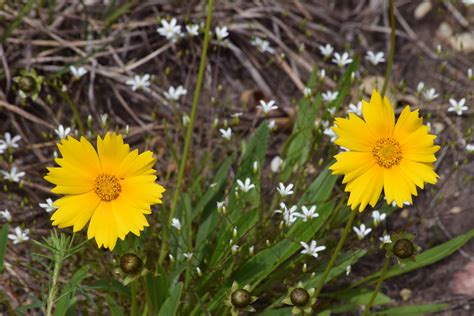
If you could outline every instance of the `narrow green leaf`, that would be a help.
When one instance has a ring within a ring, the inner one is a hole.
[[[177,315],[178,305],[179,307],[179,301],[181,297],[183,286],[183,284],[184,283],[180,282],[170,291],[170,295],[166,300],[160,310],[158,314],[158,316],[172,316]]]
[[[112,316],[125,316],[124,312],[121,309],[117,303],[110,295],[106,295],[105,297],[110,310]]]
[[[35,1],[31,0],[28,0],[26,4],[22,8],[19,12],[17,16],[14,20],[14,21],[9,24],[8,25],[6,29],[2,35],[0,39],[0,43],[3,43],[22,22],[24,17],[28,15],[32,8]]]
[[[66,315],[67,311],[76,303],[77,299],[75,298],[75,294],[80,284],[88,276],[88,272],[89,266],[84,266],[74,273],[74,274],[69,281],[64,287],[55,305],[55,309],[54,314],[56,316],[61,316]]]
[[[2,227],[2,229],[0,231],[0,273],[3,271],[4,267],[4,259],[6,250],[6,246],[8,241],[8,236],[9,226],[8,224],[4,224]]]
[[[441,311],[449,306],[448,304],[424,304],[426,305],[421,305],[403,306],[390,308],[379,312],[371,313],[371,315],[376,316],[388,316],[386,315],[393,316],[397,315],[410,316],[423,315],[427,315]]]

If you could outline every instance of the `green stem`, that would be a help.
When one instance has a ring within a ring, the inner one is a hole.
[[[186,135],[182,158],[180,162],[178,174],[178,178],[172,201],[168,221],[170,225],[175,214],[177,203],[180,194],[188,155],[193,131],[194,124],[196,119],[197,107],[201,89],[203,80],[206,62],[208,48],[210,37],[210,30],[213,7],[213,0],[208,0],[207,15],[204,35],[204,39],[197,81],[193,99],[190,121],[188,127]],[[160,265],[163,262],[168,250],[168,247],[166,242],[167,236],[163,236],[164,240],[161,248],[159,260]]]
[[[136,316],[138,315],[138,311],[137,292],[137,280],[135,280],[130,283],[131,291],[131,304],[130,315],[132,316]]]
[[[315,292],[315,296],[313,296],[317,299],[325,283],[326,279],[330,272],[343,246],[357,214],[357,211],[351,211],[351,214],[347,222],[343,232],[337,245],[335,250],[332,255],[331,259],[327,265],[322,277],[317,288]]]
[[[385,95],[386,89],[387,89],[391,74],[393,62],[394,62],[395,44],[395,28],[394,5],[394,0],[389,0],[389,15],[391,32],[390,33],[390,49],[389,54],[386,71],[382,91],[381,93],[382,97]]]
[[[46,315],[49,316],[53,315],[53,308],[56,298],[58,291],[58,281],[62,264],[62,256],[55,255],[55,260],[52,281],[47,300],[47,306]]]
[[[380,290],[382,284],[389,266],[389,261],[391,260],[387,257],[386,257],[378,280],[375,288],[371,296],[369,301],[365,307],[364,313],[363,316],[367,316],[368,315],[377,295]]]

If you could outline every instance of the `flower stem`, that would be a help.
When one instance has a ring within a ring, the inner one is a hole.
[[[62,257],[57,255],[55,255],[55,260],[51,286],[48,294],[46,315],[49,316],[53,315],[53,308],[58,291],[58,281],[62,264]]]
[[[387,89],[391,74],[393,62],[394,62],[395,44],[395,28],[394,5],[394,0],[389,0],[389,15],[391,32],[390,33],[390,48],[388,60],[386,70],[383,87],[381,92],[382,98],[385,94],[386,90]]]
[[[130,315],[133,316],[137,316],[138,314],[137,294],[137,289],[138,283],[137,285],[137,280],[133,280],[130,285],[131,289],[131,304]]]
[[[343,246],[357,214],[357,211],[351,211],[351,214],[347,222],[343,232],[337,245],[335,250],[332,255],[331,259],[327,265],[322,277],[317,288],[315,292],[315,296],[313,296],[317,299],[325,283],[325,281],[329,274]]]
[[[197,107],[201,89],[203,80],[209,43],[210,37],[210,30],[213,7],[213,0],[208,0],[207,9],[207,15],[204,34],[204,38],[199,69],[196,87],[194,93],[192,106],[190,119],[186,135],[182,158],[180,162],[177,182],[171,204],[169,217],[168,219],[170,226],[172,220],[174,217],[176,210],[178,199],[181,192],[181,186],[182,184],[189,151],[194,124],[196,119]],[[168,247],[166,242],[167,236],[162,236],[164,237],[160,253],[159,262],[161,264],[165,257],[168,250]]]
[[[390,258],[386,257],[384,261],[383,267],[382,267],[379,279],[378,280],[375,288],[371,296],[369,301],[365,307],[364,313],[363,316],[367,316],[369,313],[373,303],[374,302],[377,295],[380,290],[382,284],[389,266]]]

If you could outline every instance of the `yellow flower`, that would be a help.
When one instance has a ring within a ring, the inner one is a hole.
[[[57,209],[51,218],[52,222],[60,228],[72,226],[75,233],[80,230],[89,222],[87,235],[89,239],[95,238],[99,248],[103,246],[112,250],[116,244],[117,238],[124,239],[127,234],[131,232],[138,236],[148,223],[144,214],[151,214],[151,205],[161,203],[162,193],[166,190],[160,185],[155,182],[156,178],[153,166],[156,160],[152,156],[152,152],[146,151],[138,155],[138,150],[130,151],[129,145],[124,143],[121,135],[113,133],[107,133],[104,138],[97,137],[97,152],[88,140],[83,137],[79,141],[70,136],[57,145],[63,157],[55,160],[60,167],[48,168],[48,173],[44,179],[56,185],[52,190],[53,193],[66,195],[53,202]]]
[[[438,176],[434,171],[433,162],[437,161],[434,153],[439,150],[439,146],[434,145],[435,136],[428,133],[428,127],[423,125],[423,119],[419,117],[418,110],[412,111],[406,105],[395,124],[394,110],[386,97],[382,98],[378,91],[374,89],[370,102],[362,101],[362,111],[364,120],[351,113],[348,119],[336,118],[333,129],[338,137],[335,143],[349,150],[335,155],[337,162],[330,167],[334,174],[344,174],[343,183],[347,183],[345,191],[350,193],[348,203],[354,211],[359,204],[359,211],[363,211],[369,203],[373,208],[379,200],[382,188],[388,204],[394,201],[401,208],[406,201],[412,203],[412,195],[417,195],[417,186],[423,189],[425,183],[436,184]]]

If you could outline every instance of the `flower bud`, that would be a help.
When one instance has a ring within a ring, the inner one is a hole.
[[[142,270],[143,266],[143,261],[136,255],[132,253],[128,253],[123,255],[120,259],[120,267],[123,272],[127,274],[136,274]]]
[[[305,306],[308,302],[310,298],[310,297],[309,293],[303,288],[300,287],[293,289],[290,294],[290,298],[292,303],[296,306]]]
[[[24,75],[19,79],[18,83],[20,90],[21,90],[26,93],[30,93],[34,91],[36,87],[36,83],[35,78],[29,75]]]
[[[251,302],[251,297],[250,292],[244,289],[239,289],[232,292],[231,297],[231,302],[234,307],[239,308],[244,308],[248,306]]]
[[[403,238],[396,241],[393,246],[393,252],[397,257],[401,259],[405,259],[413,256],[415,252],[415,247],[413,243],[413,242],[408,239],[404,238]]]

